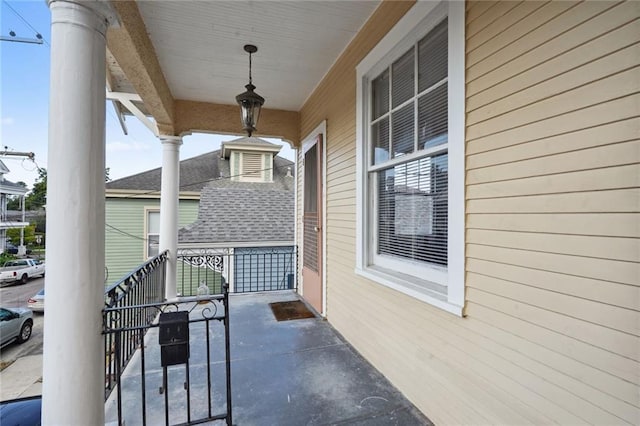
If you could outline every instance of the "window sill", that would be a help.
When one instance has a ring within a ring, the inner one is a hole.
[[[356,274],[377,283],[385,286],[421,301],[446,311],[460,317],[463,317],[463,307],[450,303],[447,298],[447,287],[442,285],[423,280],[421,280],[399,273],[376,267],[369,267],[364,269],[360,268],[355,269]]]

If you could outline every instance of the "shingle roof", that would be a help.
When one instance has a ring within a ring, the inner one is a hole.
[[[179,243],[234,242],[294,241],[294,206],[293,177],[288,177],[291,182],[291,190],[268,188],[247,188],[206,186],[202,191],[197,222],[179,230]]]
[[[220,149],[199,156],[184,160],[180,162],[180,190],[197,192],[202,190],[206,185],[211,184],[222,187],[252,188],[257,184],[230,180],[230,161],[220,157]],[[161,167],[108,182],[105,188],[112,189],[138,190],[149,191],[160,191],[161,185]],[[289,182],[293,179],[284,180],[289,170],[291,175],[295,172],[294,163],[280,156],[274,156],[273,184],[263,183],[258,185],[271,185],[281,188],[289,188]]]
[[[200,191],[200,199],[198,217],[195,222],[179,230],[179,243],[294,241],[294,163],[279,156],[274,156],[273,182],[257,183],[231,180],[229,160],[220,157],[220,150],[180,161],[180,191]],[[106,183],[107,189],[119,189],[159,191],[161,183],[161,169],[157,168]]]
[[[209,182],[220,177],[219,167],[220,151],[218,150],[180,161],[180,191],[193,191],[198,192]],[[161,168],[154,169],[111,181],[106,184],[106,189],[119,189],[134,190],[159,191],[161,187]]]

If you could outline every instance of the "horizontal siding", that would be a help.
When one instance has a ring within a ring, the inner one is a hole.
[[[637,42],[637,31],[638,21],[634,22],[636,11],[633,1],[622,5],[622,10],[611,9],[573,28],[564,27],[566,31],[561,37],[549,38],[543,45],[535,46],[508,61],[495,63],[497,67],[494,72],[487,73],[477,78],[469,78],[467,85],[468,102],[473,110],[476,106],[475,96],[485,90],[493,89],[501,91],[501,97],[513,92],[516,87],[510,86],[515,82],[521,89],[532,86],[602,56],[606,56],[620,48]],[[516,31],[522,22],[506,21]],[[525,18],[528,22],[537,18],[532,14]],[[523,2],[517,8],[527,7],[527,2]],[[544,7],[558,7],[548,3]],[[617,7],[611,1],[608,6]],[[569,1],[563,4],[570,5]],[[472,43],[473,38],[467,41]]]
[[[638,88],[640,24],[637,2],[494,2],[467,2],[467,11],[466,276],[466,318],[454,316],[355,274],[355,66],[409,7],[401,2],[384,2],[308,100],[301,113],[303,136],[327,119],[327,318],[352,345],[390,380],[436,424],[640,424],[640,328],[640,181]]]
[[[637,424],[640,419],[640,286],[640,133],[638,104],[640,89],[640,5],[636,2],[557,2],[534,5],[524,3],[507,10],[503,16],[518,16],[517,22],[498,22],[470,36],[467,46],[468,103],[467,108],[467,314],[490,327],[501,329],[499,351],[507,346],[520,352],[524,358],[508,357],[546,382],[527,382],[522,385],[550,400],[562,401],[566,409],[587,424]],[[487,332],[481,327],[473,326],[480,334]]]
[[[625,308],[631,311],[635,317],[637,308],[640,304],[640,287],[632,285],[612,285],[613,283],[606,281],[547,271],[521,266],[478,259],[470,258],[467,261],[467,269],[468,273],[474,273],[525,285],[531,288],[547,290],[557,293],[560,299],[565,295],[590,301],[602,303],[602,310],[610,309],[606,305]],[[576,304],[580,304],[580,300],[575,300]]]
[[[576,131],[568,134],[563,134],[516,145],[467,156],[467,169],[471,170],[492,165],[506,164],[519,161],[537,158],[543,158],[548,156],[622,142],[631,141],[637,138],[640,127],[640,117],[620,121]]]
[[[160,204],[159,200],[148,199],[116,198],[106,198],[106,219],[105,260],[108,271],[107,285],[116,282],[145,261],[144,256],[145,239],[144,230],[144,214],[145,208],[159,208]],[[195,221],[197,217],[199,202],[195,200],[181,200],[179,206],[179,225],[184,226]]]

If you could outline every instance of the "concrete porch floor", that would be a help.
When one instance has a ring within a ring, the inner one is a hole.
[[[428,425],[432,424],[411,403],[349,345],[327,322],[319,318],[303,319],[277,322],[268,303],[298,299],[296,294],[288,292],[235,295],[230,297],[230,336],[233,424],[238,425],[391,425]],[[204,323],[193,323],[190,329],[190,379],[192,421],[203,417],[207,414],[207,365]],[[148,425],[165,425],[164,408],[164,396],[158,392],[162,383],[157,328],[148,331],[145,353],[146,412]],[[138,352],[123,374],[122,389],[123,416],[126,426],[142,424],[141,403],[141,360]],[[211,353],[213,414],[223,413],[226,407],[223,329],[219,322],[212,323],[209,332],[214,340]],[[186,422],[187,393],[183,386],[186,369],[182,366],[169,367],[168,379],[170,425]],[[107,423],[117,421],[115,390],[105,406]],[[199,315],[198,306],[190,316]],[[219,426],[223,421],[208,422]]]

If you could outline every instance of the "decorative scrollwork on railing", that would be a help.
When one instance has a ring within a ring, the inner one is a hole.
[[[178,301],[169,303],[142,305],[136,305],[121,307],[108,308],[104,310],[103,321],[103,333],[110,333],[116,331],[120,331],[133,328],[138,329],[145,329],[155,325],[159,314],[166,312],[174,312],[180,310]]]
[[[178,257],[185,256],[187,257],[194,256],[219,255],[222,256],[231,255],[231,249],[227,248],[180,248],[177,253]]]
[[[213,297],[215,298],[197,300],[189,310],[189,312],[195,311],[200,313],[201,317],[205,320],[220,319],[218,316],[219,305],[222,309],[222,299],[218,296]],[[199,307],[198,311],[195,310]]]
[[[223,272],[224,268],[224,259],[222,255],[209,255],[191,256],[187,256],[179,255],[178,259],[184,263],[192,267],[199,268],[207,268],[217,272]]]

